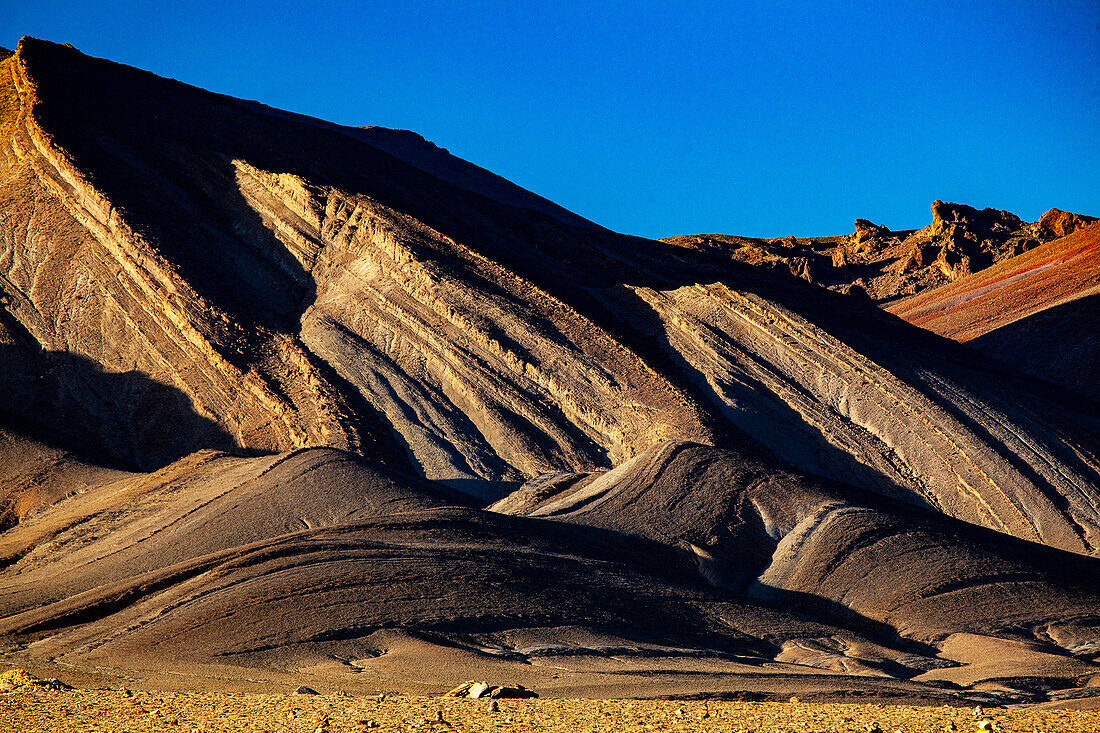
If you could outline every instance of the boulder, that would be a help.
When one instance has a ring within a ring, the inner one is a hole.
[[[1056,208],[1052,208],[1042,215],[1037,223],[1040,231],[1056,238],[1064,237],[1097,220],[1097,218],[1064,211]]]

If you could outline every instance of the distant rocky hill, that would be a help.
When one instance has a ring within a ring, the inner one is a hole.
[[[754,688],[776,696],[795,683],[830,694],[962,703],[1047,700],[1051,693],[1086,696],[1100,656],[1100,427],[1090,402],[886,312],[866,297],[843,295],[790,276],[790,261],[757,268],[740,260],[741,239],[658,242],[604,230],[407,132],[340,126],[215,94],[28,37],[0,65],[0,495],[0,661],[214,680],[315,674],[339,686],[391,690],[395,680],[434,689],[490,674],[573,694],[702,694]],[[1053,213],[1034,226],[1003,213],[937,204],[931,228],[899,234],[861,223],[855,237],[787,243],[814,282],[819,260],[880,299],[968,272],[1080,226],[1083,218]]]
[[[810,282],[842,292],[864,293],[876,301],[885,302],[925,291],[979,271],[1072,232],[1097,219],[1052,208],[1037,221],[1028,224],[1009,212],[988,208],[981,210],[965,205],[937,201],[932,204],[933,223],[919,230],[893,231],[864,219],[856,219],[854,234],[838,237],[758,239],[719,234],[678,236],[663,240],[678,246],[720,252],[736,260],[776,270],[787,271]]]
[[[1100,405],[1100,341],[1096,327],[1100,309],[1100,222],[1079,226],[1082,218],[1065,216],[1054,222],[1054,231],[1068,234],[1017,256],[943,286],[889,304],[888,310],[919,326],[966,344],[1022,371],[1092,398]]]

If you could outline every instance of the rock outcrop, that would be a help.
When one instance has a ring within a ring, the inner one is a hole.
[[[878,302],[888,302],[928,290],[979,271],[1070,233],[1096,219],[1052,209],[1037,222],[1026,223],[1010,212],[988,208],[980,210],[966,205],[936,201],[932,205],[933,223],[920,230],[893,231],[864,219],[856,219],[854,233],[845,237],[791,238],[768,240],[719,235],[693,235],[665,240],[676,245],[724,253],[736,260],[772,269],[787,270],[807,281],[847,294],[855,286]]]
[[[915,324],[978,349],[1011,367],[1100,402],[1100,344],[1095,327],[1100,289],[1100,224],[1059,212],[1039,224],[1072,233],[965,278],[889,305],[890,311]]]
[[[1042,215],[1037,224],[1040,230],[1051,235],[1056,238],[1067,236],[1097,221],[1096,217],[1081,215],[1052,208]]]

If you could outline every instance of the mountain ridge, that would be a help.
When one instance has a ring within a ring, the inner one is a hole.
[[[775,692],[791,682],[883,694],[888,688],[936,701],[1041,700],[1095,673],[1100,640],[1100,593],[1094,581],[1100,537],[1100,424],[1073,395],[898,318],[869,301],[731,259],[728,252],[619,235],[573,217],[407,134],[343,128],[268,110],[41,41],[26,38],[0,67],[0,375],[10,392],[0,409],[0,659],[155,670],[169,661],[195,676],[289,671],[366,685],[396,680],[425,689],[482,670],[557,689],[649,689],[714,692],[751,677]],[[1020,688],[999,698],[974,687],[1008,670],[1004,649],[1027,650],[1009,675]],[[963,226],[942,209],[944,231]]]

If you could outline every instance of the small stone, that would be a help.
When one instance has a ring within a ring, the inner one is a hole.
[[[789,700],[790,703],[799,703],[801,702],[800,698],[796,696],[792,696]]]
[[[984,719],[977,722],[977,729],[980,731],[994,731],[994,725],[992,721],[988,719]]]
[[[468,680],[444,694],[444,697],[474,697],[470,692],[475,685],[482,685],[486,683],[478,683],[474,680]],[[383,697],[380,694],[380,699]]]
[[[298,695],[318,695],[319,693],[315,690],[309,687],[305,686],[300,686],[294,690],[293,694]]]

